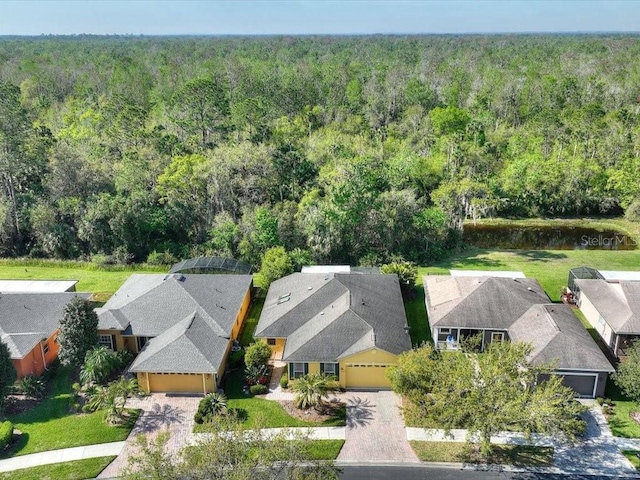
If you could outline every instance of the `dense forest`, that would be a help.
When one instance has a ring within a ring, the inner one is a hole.
[[[66,258],[108,258],[117,262],[160,260],[201,255],[229,255],[256,265],[269,247],[284,246],[295,263],[338,262],[369,265],[401,257],[423,263],[455,245],[464,219],[494,215],[509,216],[619,214],[640,203],[640,37],[631,35],[472,35],[464,36],[282,37],[77,37],[0,38],[0,255]]]

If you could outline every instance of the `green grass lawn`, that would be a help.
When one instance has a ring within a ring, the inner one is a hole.
[[[0,458],[29,454],[38,452],[85,445],[121,441],[126,439],[135,421],[135,414],[127,425],[117,426],[109,426],[104,421],[104,412],[100,411],[89,414],[69,414],[71,395],[70,369],[61,368],[51,381],[51,390],[48,396],[35,407],[27,411],[8,418],[22,434],[19,441],[8,450],[0,454]]]
[[[300,420],[289,415],[278,402],[258,397],[253,397],[245,395],[242,390],[243,381],[242,372],[238,371],[230,374],[226,382],[225,390],[228,400],[227,405],[229,409],[236,409],[243,415],[245,427],[250,428],[258,426],[265,428],[329,426],[344,426],[346,422],[346,410],[342,410],[335,416],[321,423],[317,423]],[[196,425],[194,429],[196,433],[209,431],[206,424]]]
[[[79,280],[75,290],[82,292],[94,292],[98,301],[106,301],[122,284],[133,273],[167,272],[167,267],[155,267],[144,265],[121,266],[106,268],[100,268],[96,265],[88,262],[50,261],[40,260],[36,261],[24,260],[0,259],[0,279],[66,280]]]
[[[344,444],[345,440],[314,440],[306,442],[305,458],[308,460],[335,460],[339,454]]]
[[[609,377],[605,392],[607,398],[611,399],[615,404],[612,415],[609,416],[608,423],[614,436],[629,438],[640,438],[640,425],[630,417],[630,412],[640,410],[640,407],[634,402],[628,399],[620,390]]]
[[[58,480],[62,479],[69,480],[82,480],[97,477],[98,474],[116,458],[112,456],[108,456],[67,462],[22,469],[4,473],[0,473],[0,480],[31,480],[35,479],[44,480]]]
[[[418,346],[425,342],[430,342],[432,338],[431,333],[427,319],[425,300],[425,295],[422,282],[422,274],[421,272],[416,280],[415,297],[409,301],[405,302],[405,310],[410,331],[411,341],[414,346]]]
[[[266,293],[262,289],[256,299],[254,300],[242,330],[238,339],[241,345],[245,347],[251,344],[254,340],[253,334],[259,320],[262,311],[266,296]]]
[[[492,453],[487,457],[479,458],[469,453],[469,447],[466,443],[456,442],[435,442],[411,441],[410,443],[415,453],[421,461],[430,462],[448,462],[481,463],[512,465],[522,467],[542,467],[551,466],[553,462],[553,447],[546,447],[508,445],[494,445]]]
[[[632,464],[636,469],[636,470],[640,470],[640,457],[637,455],[640,455],[640,452],[636,451],[627,450],[623,450],[622,452],[625,456]]]

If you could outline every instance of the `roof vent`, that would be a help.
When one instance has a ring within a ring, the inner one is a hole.
[[[531,287],[527,287],[528,292],[529,291],[533,291],[533,290]]]
[[[326,312],[322,311],[321,310],[320,315],[324,315],[325,313]]]
[[[281,295],[278,297],[277,304],[281,304],[286,302],[290,300],[291,292],[288,292],[288,293]]]
[[[313,287],[312,286],[308,286],[307,289],[308,291],[309,289],[309,291],[313,289]]]

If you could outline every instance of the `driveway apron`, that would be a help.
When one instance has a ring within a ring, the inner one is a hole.
[[[361,462],[418,463],[419,461],[408,443],[405,431],[404,423],[400,410],[400,398],[391,391],[380,391],[378,392],[349,392],[339,397],[347,404],[347,423],[345,443],[337,459],[338,462]]]

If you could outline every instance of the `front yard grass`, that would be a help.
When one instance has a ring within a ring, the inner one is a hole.
[[[0,458],[23,455],[45,451],[72,447],[125,440],[133,426],[138,413],[134,411],[126,425],[116,426],[108,426],[104,420],[104,411],[99,411],[89,414],[75,414],[69,413],[70,404],[72,395],[71,391],[70,368],[61,368],[51,380],[51,386],[50,393],[36,406],[27,411],[7,417],[14,423],[16,429],[22,432],[17,443],[8,450],[0,454]]]
[[[621,451],[625,456],[636,469],[636,470],[640,470],[640,456],[639,458],[640,453],[639,451],[625,450]]]
[[[100,457],[41,466],[0,473],[0,480],[31,480],[35,479],[44,480],[57,480],[61,479],[70,480],[82,480],[90,478],[95,478],[117,457],[111,456],[106,457]]]
[[[493,452],[487,457],[480,458],[470,454],[469,444],[458,442],[437,442],[411,441],[410,443],[414,451],[420,460],[426,462],[447,462],[480,463],[511,465],[522,467],[546,467],[552,465],[554,449],[550,447],[511,445],[493,445]]]
[[[278,402],[258,397],[247,396],[243,392],[243,376],[241,370],[230,374],[226,381],[225,394],[228,398],[227,407],[238,411],[243,419],[243,423],[246,428],[254,428],[258,427],[267,428],[335,426],[344,426],[346,422],[346,412],[343,408],[339,414],[321,423],[317,423],[299,420],[290,416]],[[196,424],[194,429],[195,433],[208,432],[207,424]]]
[[[345,442],[344,440],[315,440],[311,441],[305,442],[306,446],[305,451],[305,459],[310,460],[335,460],[339,454]]]
[[[640,438],[640,425],[630,417],[630,413],[634,411],[640,410],[639,406],[634,402],[628,399],[615,384],[612,379],[608,378],[605,393],[607,398],[611,399],[614,403],[613,413],[609,416],[608,421],[609,425],[614,436],[629,438]]]

